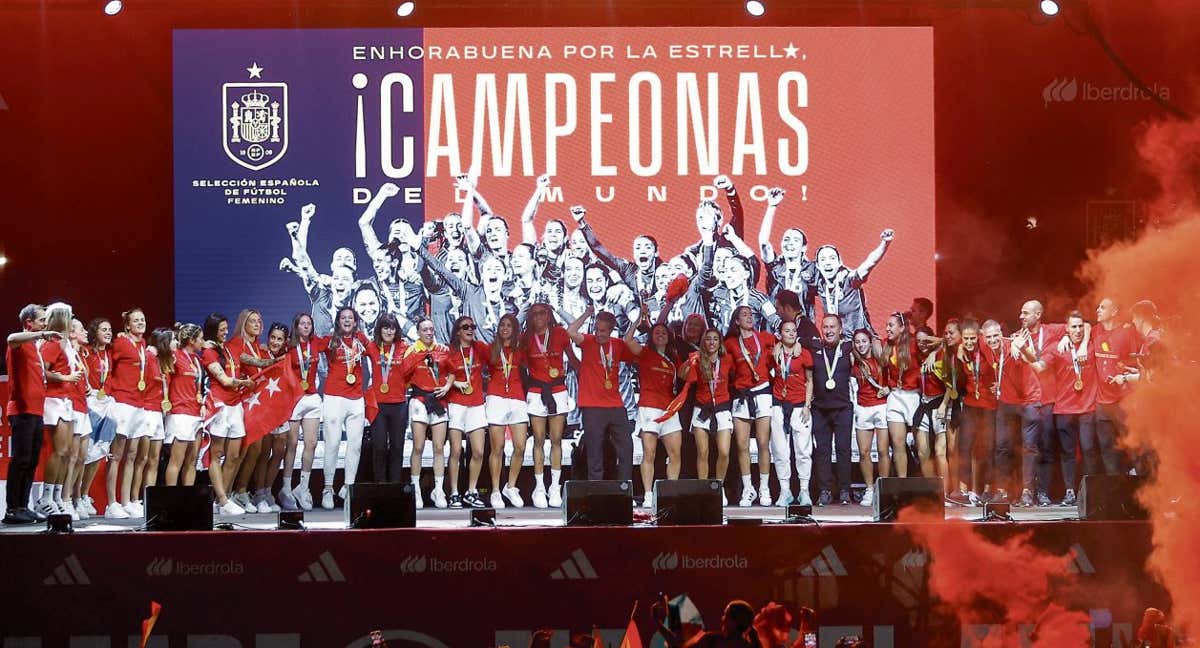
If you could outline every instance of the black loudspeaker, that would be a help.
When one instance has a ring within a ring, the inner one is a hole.
[[[880,477],[876,482],[873,508],[875,521],[887,522],[894,521],[901,509],[911,506],[917,506],[944,518],[943,483],[940,478],[918,478]]]
[[[347,527],[356,529],[373,528],[414,528],[416,524],[415,487],[411,482],[367,483],[349,484],[344,510]]]
[[[1148,514],[1136,497],[1136,490],[1140,487],[1141,478],[1129,475],[1088,475],[1083,477],[1078,500],[1078,517],[1082,520],[1148,520]]]
[[[145,529],[153,531],[187,531],[194,530],[211,531],[213,527],[213,495],[211,486],[152,486],[146,488],[145,501],[146,522]]]
[[[564,483],[564,504],[563,511],[565,526],[631,525],[633,517],[632,481],[608,480],[591,481],[571,480]]]
[[[721,480],[709,479],[682,479],[680,480],[657,480],[654,484],[654,496],[655,512],[658,525],[719,525],[723,524],[722,485]]]

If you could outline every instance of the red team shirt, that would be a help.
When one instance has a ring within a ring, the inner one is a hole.
[[[636,359],[622,340],[611,335],[606,343],[600,344],[594,335],[585,334],[580,345],[582,356],[579,371],[578,407],[623,408],[624,404],[619,389],[620,362],[632,362]],[[602,362],[601,353],[602,349],[605,357],[609,359],[609,366],[606,370]],[[606,387],[606,379],[611,387]]]
[[[142,365],[143,356],[147,372],[148,365],[157,359],[146,351],[146,342],[142,339],[132,340],[127,337],[119,335],[114,339],[112,346],[112,371],[108,381],[108,391],[117,402],[141,408],[144,396],[137,388],[139,379],[146,380],[148,389],[150,383],[144,376]]]
[[[526,362],[525,352],[508,347],[502,347],[494,360],[490,360],[491,356],[489,354],[489,380],[487,390],[487,395],[520,400],[525,400],[525,392],[520,373],[520,369]],[[505,370],[507,365],[507,377]]]
[[[872,407],[886,404],[887,396],[878,396],[879,388],[866,379],[861,361],[856,359],[852,362],[851,373],[857,382],[856,402],[860,407]],[[876,358],[866,358],[867,371],[872,379],[880,388],[886,386],[880,365]]]
[[[146,379],[147,386],[142,395],[141,403],[137,406],[143,409],[161,414],[163,412],[162,405],[164,398],[163,374],[156,356],[149,356],[146,368]]]
[[[526,351],[530,378],[536,381],[547,382],[554,380],[549,374],[549,369],[554,368],[557,372],[558,378],[562,378],[565,374],[564,354],[570,346],[571,342],[569,334],[561,327],[555,326],[549,328],[547,333],[529,335]],[[553,386],[552,392],[556,393],[567,390],[565,384]],[[529,392],[541,394],[542,390],[539,386],[531,384]]]
[[[402,341],[398,341],[393,344],[384,344],[381,348],[373,344],[368,350],[373,360],[373,387],[378,403],[404,403],[407,399],[407,380],[402,370],[403,360],[409,345]],[[386,393],[381,391],[384,381],[384,364],[385,358],[389,364],[390,368],[387,373],[386,382],[388,389]],[[298,364],[293,353],[293,365]]]
[[[697,384],[696,395],[697,405],[722,405],[730,402],[731,398],[729,390],[729,378],[732,372],[730,365],[730,358],[722,355],[719,359],[719,366],[715,362],[713,368],[713,385],[702,374],[697,352],[690,356],[689,363],[690,367],[684,379],[688,382],[693,382]]]
[[[406,352],[401,367],[403,378],[416,388],[426,392],[433,392],[442,386],[453,371],[448,358],[448,349],[445,345],[437,344],[431,351],[419,350],[417,345],[410,346]],[[433,368],[432,370],[426,361],[426,357],[431,358]],[[435,377],[434,370],[437,372]]]
[[[93,390],[103,389],[111,367],[111,355],[108,349],[97,351],[85,346],[79,353],[86,367],[88,387]]]
[[[785,356],[785,365],[777,364],[773,352],[769,359],[769,370],[774,376],[772,383],[772,393],[775,400],[795,405],[801,405],[805,404],[807,381],[806,371],[813,368],[813,360],[810,352],[797,344],[794,349],[799,349],[800,354]],[[784,375],[784,367],[788,372],[785,379]]]
[[[232,353],[237,360],[241,373],[238,378],[249,379],[251,373],[260,370],[256,367],[241,364],[241,355],[248,355],[258,359],[266,359],[270,357],[270,353],[256,340],[250,340],[248,341],[241,337],[236,337],[228,342],[226,345],[227,350]]]
[[[968,359],[966,363],[959,362],[961,393],[964,405],[982,409],[993,410],[997,409],[998,401],[994,390],[997,378],[994,366],[995,354],[989,347],[977,347],[975,351],[967,354]]]
[[[675,383],[678,364],[671,353],[667,353],[665,357],[651,345],[645,345],[636,357],[639,368],[640,390],[638,406],[643,407],[665,410],[675,397]]]
[[[1062,338],[1066,333],[1066,323],[1049,324],[1041,323],[1036,331],[1031,331],[1033,350],[1039,359],[1047,352],[1056,348]],[[1057,392],[1055,375],[1051,372],[1047,371],[1036,375],[1039,381],[1042,404],[1047,404],[1051,403]]]
[[[1061,354],[1055,347],[1045,351],[1042,357],[1047,366],[1045,373],[1054,373],[1056,389],[1053,413],[1058,414],[1081,414],[1094,411],[1098,393],[1095,355],[1092,348],[1088,349],[1087,358],[1079,364],[1080,372],[1078,376],[1084,386],[1079,392],[1073,388],[1077,378],[1071,350]]]
[[[328,348],[330,338],[326,337],[312,336],[308,341],[300,343],[288,352],[289,362],[306,395],[318,393],[317,386],[317,370],[319,355],[325,352]],[[303,388],[303,382],[307,381],[307,388]]]
[[[1037,374],[1030,365],[1022,359],[1014,359],[1011,355],[1011,342],[1005,340],[1001,342],[1002,352],[1001,356],[993,359],[993,366],[1000,378],[1000,395],[999,399],[1000,403],[1025,405],[1032,404],[1038,404],[1042,403],[1041,382]]]
[[[226,347],[226,358],[223,363],[217,349],[204,349],[201,355],[201,362],[207,373],[208,367],[214,363],[221,366],[225,374],[231,378],[237,378],[240,373],[240,363],[237,356],[233,355],[232,350]],[[217,378],[209,373],[210,392],[214,399],[227,405],[234,405],[241,401],[242,395],[239,390],[225,387],[221,385]]]
[[[68,357],[62,347],[63,344],[70,344],[66,341],[52,340],[41,345],[41,353],[42,361],[47,370],[68,377],[71,373]],[[45,398],[70,399],[73,386],[69,383],[59,382],[46,379]]]
[[[353,399],[361,399],[364,395],[364,372],[361,360],[370,357],[369,350],[371,343],[361,331],[350,337],[336,336],[332,337],[326,351],[329,367],[325,387],[325,395]],[[352,374],[356,377],[353,383],[347,382],[347,376]]]
[[[732,361],[735,372],[734,387],[740,391],[748,390],[769,380],[772,351],[776,340],[772,334],[756,330],[753,335],[744,337],[739,332],[736,337],[724,341],[726,357]]]
[[[203,374],[199,358],[194,354],[178,348],[174,353],[174,370],[169,379],[168,393],[171,404],[170,414],[200,416],[201,404],[196,400],[199,392],[199,377]]]
[[[1132,391],[1133,385],[1129,383],[1121,385],[1110,382],[1110,378],[1123,373],[1124,366],[1132,366],[1136,364],[1131,356],[1139,350],[1140,346],[1139,336],[1133,328],[1119,326],[1110,331],[1106,330],[1101,326],[1096,326],[1091,329],[1091,339],[1095,358],[1098,387],[1097,403],[1102,404],[1111,404],[1118,403]]]
[[[483,371],[490,361],[490,345],[479,341],[474,341],[470,346],[465,348],[457,346],[450,347],[447,356],[449,366],[458,381],[470,383],[471,393],[467,394],[458,388],[452,387],[447,396],[447,402],[469,407],[483,405],[486,394],[483,385]]]
[[[915,340],[910,340],[910,360],[902,375],[900,371],[898,349],[894,349],[887,357],[886,372],[887,386],[893,390],[897,389],[914,391],[920,389],[920,368],[921,364],[919,351]]]

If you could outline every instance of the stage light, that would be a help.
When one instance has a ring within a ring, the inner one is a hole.
[[[1040,8],[1043,13],[1048,16],[1056,16],[1059,12],[1059,4],[1054,0],[1041,0],[1040,4]]]
[[[105,4],[103,10],[106,15],[110,16],[114,16],[121,12],[123,8],[123,4],[122,0],[111,0]]]
[[[745,3],[746,11],[751,15],[756,17],[764,15],[765,11],[765,7],[764,3],[758,0],[750,0]]]
[[[407,1],[402,3],[397,7],[396,14],[400,17],[406,17],[411,15],[415,10],[415,2]]]
[[[0,254],[0,267],[3,267],[7,265],[8,261],[7,257],[2,254]]]

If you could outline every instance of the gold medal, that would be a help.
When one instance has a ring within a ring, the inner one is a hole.
[[[171,404],[168,399],[164,399],[161,404],[163,412],[165,413],[169,412],[171,408]]]
[[[781,391],[781,395],[784,399],[785,398],[787,397],[787,388],[788,387],[784,386]]]
[[[197,393],[196,398],[197,403],[202,404],[203,404],[204,400],[203,394]]]
[[[548,374],[552,379],[559,377],[559,370],[553,366],[548,369]]]
[[[1082,391],[1083,387],[1083,382],[1081,379],[1077,379],[1074,383],[1074,390],[1077,391]]]
[[[836,388],[836,383],[833,378],[829,378],[825,383],[826,390],[832,390]]]
[[[97,392],[96,396],[98,400],[103,400],[106,398],[106,394],[104,388],[100,388]]]
[[[390,388],[388,384],[384,383],[385,384],[381,384],[379,389],[381,393],[388,393]]]
[[[357,380],[356,376],[352,373],[348,373],[346,378],[346,382],[351,385],[355,384],[356,380]]]
[[[137,389],[140,391],[144,391],[146,388],[146,383],[144,380],[140,380],[137,384]]]
[[[612,389],[613,387],[613,383],[609,380],[606,379],[605,384],[605,388],[608,389]]]
[[[947,392],[947,397],[951,400],[957,400],[958,396],[959,395],[957,391],[954,387],[950,387]]]
[[[309,388],[309,384],[307,380],[302,380],[301,382],[301,386],[303,390],[307,391]]]
[[[473,393],[473,387],[469,384],[462,389],[462,393],[466,395],[469,395]]]

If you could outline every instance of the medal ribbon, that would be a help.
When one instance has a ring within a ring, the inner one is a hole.
[[[761,357],[762,351],[762,346],[756,334],[752,336],[755,342],[756,351],[752,360],[744,342],[745,338],[739,332],[739,345],[743,358],[750,367],[753,379],[756,385],[759,381],[759,378],[757,370],[758,362]]]
[[[827,380],[834,380],[834,370],[841,357],[842,349],[841,343],[837,343],[836,350],[832,363],[829,362],[829,354],[828,349],[822,349],[822,359],[827,371]]]

